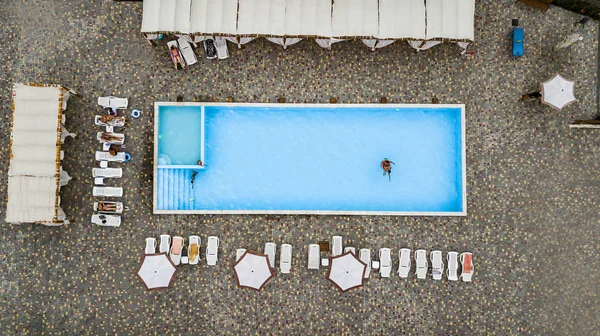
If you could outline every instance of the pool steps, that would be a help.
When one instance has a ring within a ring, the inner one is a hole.
[[[194,198],[191,181],[191,177],[194,170],[193,169],[165,168],[160,168],[158,171],[158,188],[161,192],[158,193],[157,205],[158,210],[174,209],[185,210],[192,210],[194,202],[190,198]],[[198,187],[198,183],[195,184],[194,188]]]

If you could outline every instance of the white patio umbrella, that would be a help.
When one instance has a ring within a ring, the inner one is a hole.
[[[148,290],[154,289],[167,288],[169,287],[174,275],[176,272],[176,268],[166,253],[145,255],[137,274]]]
[[[252,252],[246,251],[233,267],[238,282],[238,286],[250,288],[259,291],[264,287],[269,280],[276,275],[270,266],[268,258],[266,255],[258,254]]]
[[[357,258],[353,253],[349,251],[341,255],[330,258],[330,264],[327,278],[331,281],[343,292],[363,285],[364,277],[366,271],[367,265]]]
[[[553,78],[541,84],[542,86],[542,103],[544,103],[560,110],[566,106],[576,101],[574,94],[574,82],[566,79],[557,73]]]

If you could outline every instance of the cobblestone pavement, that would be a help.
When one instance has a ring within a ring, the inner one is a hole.
[[[0,60],[0,135],[2,168],[0,217],[4,221],[12,86],[13,82],[60,83],[76,89],[82,96],[72,98],[67,113],[67,128],[79,135],[65,143],[64,168],[77,178],[62,190],[63,207],[73,224],[57,227],[0,225],[0,324],[5,335],[106,335],[221,334],[297,334],[382,335],[399,334],[594,335],[600,328],[599,292],[600,190],[600,154],[598,130],[569,130],[570,121],[596,116],[598,24],[590,21],[585,28],[583,41],[554,54],[550,48],[573,30],[579,15],[554,7],[545,13],[513,1],[477,0],[475,56],[461,58],[457,45],[445,44],[418,54],[402,41],[372,53],[359,42],[338,43],[329,52],[306,40],[285,50],[265,40],[256,40],[240,50],[230,45],[230,59],[221,62],[203,59],[186,71],[174,71],[165,46],[152,47],[140,38],[142,3],[70,0],[3,0],[0,6]],[[394,103],[429,103],[434,95],[443,103],[464,103],[467,107],[468,216],[463,218],[306,216],[153,216],[151,212],[152,186],[152,102],[175,101],[179,94],[187,101],[224,101],[230,95],[238,102],[275,102],[279,96],[290,102],[322,103],[335,96],[343,103],[374,103],[384,96]],[[476,274],[472,283],[408,279],[382,279],[374,273],[365,287],[342,294],[324,278],[325,270],[306,270],[306,245],[335,235],[344,235],[346,244],[361,248],[391,247],[394,257],[400,247],[473,251]],[[95,98],[108,94],[129,97],[131,106],[143,110],[142,119],[128,120],[126,150],[133,154],[133,161],[124,165],[125,203],[132,208],[120,228],[100,228],[91,224],[94,153],[100,146],[94,138],[93,116],[101,112]],[[164,233],[186,235],[218,235],[221,239],[219,266],[181,267],[171,290],[145,291],[135,274],[146,238]],[[278,274],[261,293],[237,288],[231,268],[236,247],[260,251],[266,241],[294,244],[292,274]],[[540,104],[519,102],[518,97],[557,72],[575,80],[579,102],[560,112]],[[510,57],[510,18],[519,18],[526,31],[526,56],[519,58]]]

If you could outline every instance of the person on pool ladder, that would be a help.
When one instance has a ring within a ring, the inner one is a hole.
[[[386,158],[385,158],[381,161],[380,165],[383,171],[383,176],[387,175],[385,174],[387,173],[389,177],[389,181],[391,181],[391,174],[392,164],[396,165],[395,164],[395,163],[391,161]]]

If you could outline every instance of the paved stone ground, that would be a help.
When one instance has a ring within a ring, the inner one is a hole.
[[[3,335],[162,334],[315,334],[380,335],[399,334],[596,335],[600,326],[599,294],[600,188],[600,153],[597,130],[568,130],[569,121],[596,116],[598,22],[587,23],[584,41],[555,54],[550,47],[573,30],[579,15],[554,7],[544,13],[512,1],[477,1],[475,56],[460,57],[456,45],[446,44],[418,54],[404,43],[396,43],[374,53],[358,42],[339,43],[329,53],[308,40],[286,50],[260,39],[239,50],[230,46],[231,59],[223,61],[204,60],[187,71],[174,71],[165,47],[152,48],[140,38],[141,3],[116,3],[106,0],[3,0],[0,9],[0,60],[0,143],[8,145],[12,82],[59,83],[77,89],[82,96],[71,99],[66,127],[80,135],[64,144],[66,170],[78,178],[63,189],[63,207],[74,223],[66,227],[50,228],[32,225],[0,225],[0,323]],[[274,102],[282,95],[290,102],[325,102],[332,96],[346,103],[374,103],[385,95],[391,102],[428,103],[435,94],[442,103],[464,103],[467,107],[468,216],[463,218],[400,217],[290,216],[152,216],[152,123],[151,110],[153,101],[174,101],[179,94],[186,100],[224,101],[229,95],[239,102]],[[350,246],[372,248],[391,247],[395,256],[400,247],[473,251],[476,271],[473,284],[415,280],[414,273],[408,280],[382,279],[375,273],[364,288],[342,294],[324,278],[325,270],[306,271],[305,245],[340,234]],[[127,149],[135,159],[124,167],[125,203],[132,208],[120,228],[106,229],[90,225],[93,154],[100,146],[94,139],[93,116],[100,112],[95,97],[109,94],[130,97],[131,106],[143,109],[143,118],[128,122]],[[181,267],[171,290],[146,292],[134,274],[143,250],[144,238],[164,233],[221,237],[219,266]],[[266,241],[295,245],[292,275],[278,275],[261,293],[237,289],[231,269],[236,247],[260,250]],[[575,81],[579,102],[559,112],[541,104],[519,102],[518,97],[558,71]],[[510,57],[510,18],[520,18],[526,30],[526,55],[519,59]],[[3,164],[0,195],[6,197],[7,145],[0,152]],[[1,201],[0,218],[4,219],[5,201]]]

